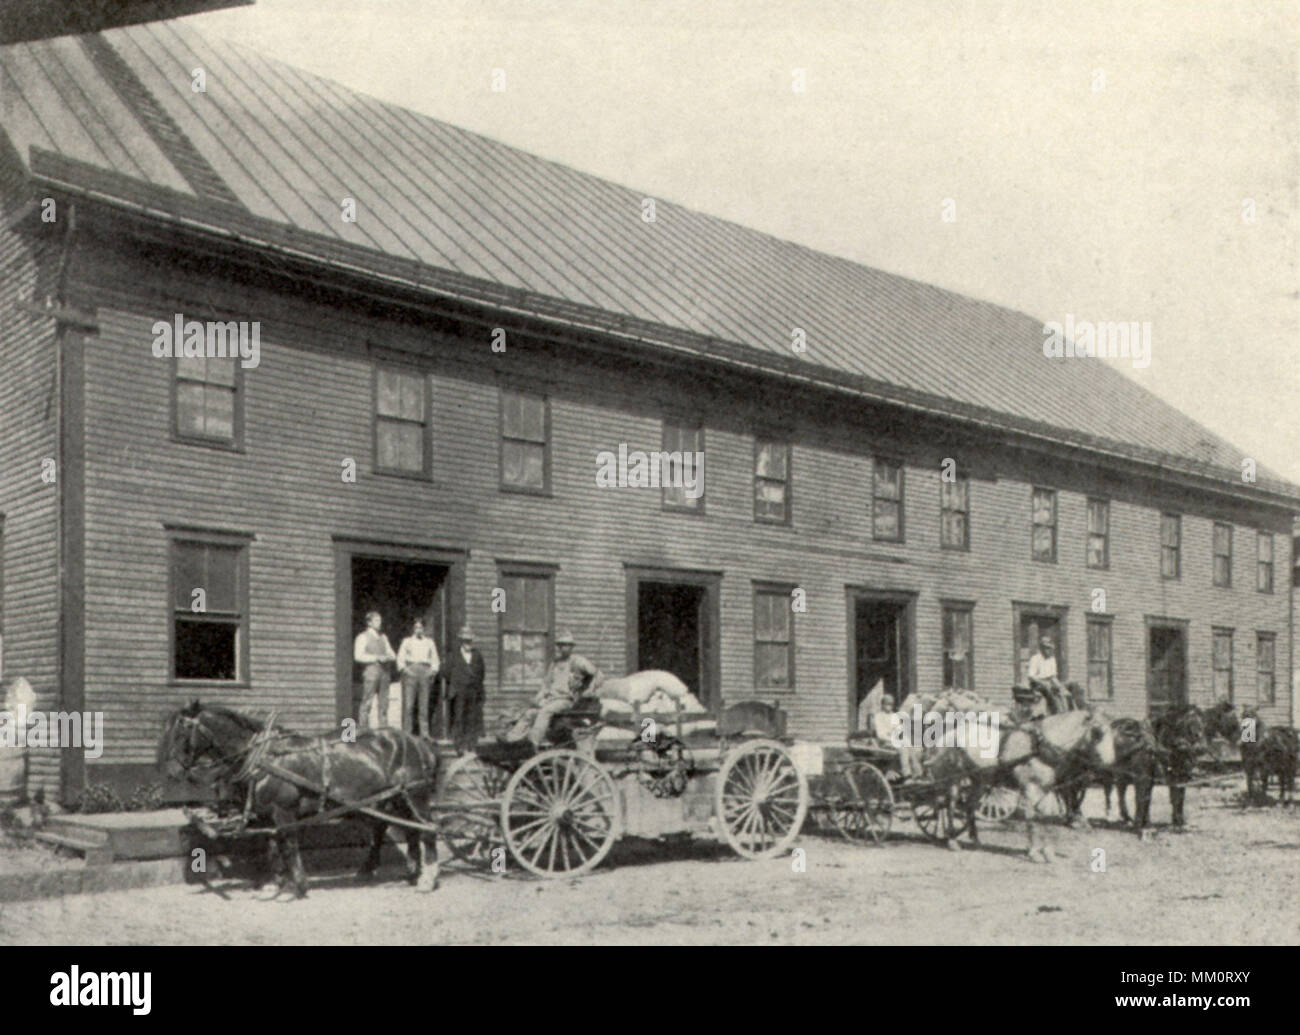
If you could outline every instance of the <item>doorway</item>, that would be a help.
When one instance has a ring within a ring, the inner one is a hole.
[[[335,539],[336,586],[337,718],[357,717],[362,694],[361,667],[353,661],[353,640],[365,627],[366,613],[377,610],[383,619],[382,630],[396,652],[417,617],[425,622],[426,634],[434,640],[440,659],[445,660],[449,641],[463,617],[464,589],[464,554],[454,551]],[[442,704],[430,718],[436,735],[446,734],[446,705],[441,673],[434,686]],[[393,692],[401,692],[394,665],[388,671],[393,680]]]
[[[1148,715],[1155,717],[1174,707],[1185,706],[1188,702],[1187,675],[1186,624],[1181,622],[1152,620],[1148,618],[1147,679]]]
[[[718,622],[718,577],[708,573],[686,573],[669,570],[640,569],[628,571],[628,629],[627,656],[631,672],[657,668],[668,671],[681,679],[706,708],[715,708],[719,705],[717,636]]]
[[[849,722],[851,731],[861,729],[867,721],[861,704],[879,682],[883,685],[883,692],[893,697],[896,706],[901,705],[915,688],[914,649],[914,594],[875,593],[850,589],[849,669]]]
[[[1067,680],[1067,669],[1062,632],[1062,620],[1058,614],[1021,611],[1017,617],[1016,686],[1028,686],[1028,664],[1032,655],[1038,652],[1040,642],[1044,637],[1050,641],[1057,664],[1057,678],[1063,685]]]

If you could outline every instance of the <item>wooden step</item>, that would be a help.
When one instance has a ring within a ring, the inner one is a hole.
[[[88,864],[97,865],[112,862],[112,850],[108,842],[108,838],[80,837],[73,834],[52,830],[44,829],[32,832],[34,839],[46,844],[67,848],[84,854]]]

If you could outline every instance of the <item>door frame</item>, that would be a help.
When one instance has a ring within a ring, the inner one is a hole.
[[[1151,645],[1150,638],[1152,630],[1156,628],[1175,629],[1182,633],[1183,653],[1183,668],[1182,679],[1186,703],[1190,703],[1191,696],[1190,673],[1190,620],[1158,615],[1144,615],[1144,691],[1146,699],[1145,713],[1150,717],[1152,700],[1151,693]],[[1170,700],[1171,705],[1177,703]]]
[[[352,653],[352,559],[357,558],[419,562],[442,566],[448,569],[444,583],[447,636],[465,621],[465,587],[468,550],[371,540],[360,537],[335,535],[333,539],[335,574],[336,679],[335,696],[336,720],[351,717],[353,660]],[[445,653],[448,645],[440,642],[438,650]]]
[[[906,656],[899,659],[900,690],[896,705],[900,705],[917,687],[916,608],[919,590],[883,589],[861,585],[846,584],[847,673],[846,714],[849,732],[857,729],[858,713],[857,684],[858,677],[857,654],[857,607],[859,600],[897,605],[902,626],[902,646]]]
[[[626,618],[625,663],[630,672],[637,663],[639,652],[639,589],[642,582],[669,584],[683,584],[704,587],[704,603],[701,615],[701,686],[695,688],[696,695],[707,707],[719,709],[723,706],[720,672],[720,643],[721,633],[720,604],[722,572],[718,571],[637,565],[625,562],[625,614]]]
[[[1051,605],[1044,603],[1012,600],[1013,639],[1011,687],[1017,685],[1019,674],[1019,655],[1020,631],[1023,618],[1036,616],[1051,617],[1057,621],[1060,632],[1057,645],[1058,679],[1063,685],[1069,680],[1068,653],[1068,605]]]

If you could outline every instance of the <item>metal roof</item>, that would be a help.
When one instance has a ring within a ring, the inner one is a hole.
[[[379,100],[174,22],[160,22],[83,36],[0,47],[0,97],[4,131],[29,165],[43,153],[106,173],[106,183],[139,182],[208,204],[233,225],[244,218],[295,233],[295,240],[349,249],[531,298],[674,331],[686,340],[723,342],[784,365],[887,385],[953,412],[1004,415],[1011,422],[1046,430],[1051,437],[1219,478],[1236,479],[1244,453],[1097,359],[1045,359],[1042,320],[839,258],[658,199],[655,222],[642,221],[642,200],[649,195],[529,154],[488,138]],[[357,221],[342,221],[341,200],[356,199]],[[806,332],[806,353],[791,352],[794,328]],[[192,90],[191,70],[204,69],[206,91]],[[1277,481],[1277,490],[1294,497],[1300,490]],[[1275,480],[1261,470],[1260,487]]]
[[[254,0],[0,0],[0,44],[97,31],[108,28],[220,9],[251,4]]]

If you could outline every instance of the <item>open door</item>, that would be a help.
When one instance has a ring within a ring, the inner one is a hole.
[[[1186,626],[1181,623],[1152,622],[1148,623],[1147,674],[1148,713],[1153,718],[1167,710],[1188,704]]]

